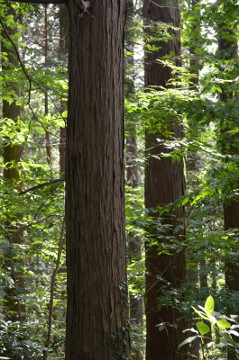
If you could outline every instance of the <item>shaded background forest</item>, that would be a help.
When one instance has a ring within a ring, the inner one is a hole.
[[[125,29],[125,210],[131,349],[128,358],[154,360],[161,354],[163,360],[178,359],[237,359],[239,355],[239,333],[238,329],[239,305],[239,215],[238,188],[239,178],[238,163],[239,159],[238,56],[238,3],[232,0],[210,2],[200,1],[181,1],[179,14],[178,2],[138,1],[134,3],[128,1]],[[66,289],[66,262],[64,196],[65,152],[68,86],[68,21],[65,6],[19,4],[10,2],[0,2],[1,42],[1,130],[0,222],[0,359],[64,359],[65,345]]]

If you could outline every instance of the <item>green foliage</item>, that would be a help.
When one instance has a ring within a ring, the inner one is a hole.
[[[192,332],[198,335],[191,336],[185,339],[179,346],[180,349],[182,346],[190,344],[194,341],[200,340],[201,347],[203,355],[203,359],[209,358],[210,359],[226,358],[226,354],[231,348],[235,349],[235,353],[239,355],[239,342],[235,341],[236,338],[239,338],[239,332],[234,329],[239,329],[239,325],[235,323],[235,317],[232,315],[228,317],[218,312],[214,312],[215,306],[213,297],[210,295],[206,300],[204,307],[200,306],[199,305],[197,309],[193,307],[193,308],[199,319],[196,323],[197,330],[192,328],[184,331],[185,332]]]
[[[195,326],[185,331],[191,334],[180,346],[191,346],[192,342],[200,340],[203,356],[209,359],[225,359],[227,349],[238,350],[238,310],[239,296],[237,291],[230,291],[225,285],[225,263],[238,264],[238,229],[233,228],[225,231],[223,225],[223,206],[238,198],[239,158],[231,147],[238,148],[238,120],[239,113],[238,90],[238,58],[228,59],[228,51],[218,51],[217,43],[220,36],[230,44],[238,38],[238,4],[231,0],[219,0],[213,3],[201,2],[192,6],[188,1],[182,4],[182,39],[183,53],[176,66],[173,52],[157,61],[165,68],[170,68],[173,76],[171,82],[160,88],[143,89],[143,46],[146,41],[145,52],[158,51],[163,44],[174,39],[178,29],[170,24],[144,24],[140,15],[141,5],[137,3],[131,24],[127,29],[126,65],[125,134],[127,139],[135,135],[137,142],[137,149],[131,160],[138,170],[139,179],[137,187],[126,186],[126,228],[127,244],[139,244],[140,256],[136,257],[128,245],[128,282],[129,294],[138,299],[144,294],[145,280],[145,264],[144,243],[158,246],[158,254],[170,256],[174,252],[186,251],[187,267],[187,279],[179,289],[175,289],[159,274],[161,292],[158,298],[158,309],[177,307],[187,322],[191,322],[195,310],[196,314]],[[1,64],[9,67],[7,72],[4,68],[0,75],[0,98],[10,104],[15,103],[21,107],[21,115],[16,119],[2,118],[0,122],[0,138],[1,156],[6,145],[24,146],[24,155],[20,162],[11,161],[11,167],[18,170],[19,180],[8,180],[0,175],[0,359],[42,358],[48,330],[50,290],[53,272],[56,266],[64,208],[64,182],[50,183],[59,177],[59,127],[65,127],[67,114],[65,107],[68,89],[67,70],[67,55],[59,52],[58,8],[48,5],[49,48],[47,60],[44,56],[44,41],[38,37],[40,27],[43,34],[43,7],[8,2],[0,5],[0,14],[8,28],[20,30],[11,38],[18,46],[20,55],[31,81],[27,79],[21,66],[15,67],[9,61],[8,52],[1,52]],[[149,156],[148,146],[145,150],[145,131],[149,131],[166,150],[156,158],[168,157],[175,163],[184,158],[187,189],[185,195],[175,203],[153,209],[144,209],[144,172]],[[66,292],[65,245],[63,250],[55,283],[52,316],[52,333],[48,353],[48,359],[64,359]],[[133,323],[131,327],[132,352],[144,350],[145,328]],[[5,305],[8,299],[24,304],[26,316],[20,321],[8,320],[12,312]],[[169,214],[180,205],[186,206],[186,219],[179,219],[179,227],[173,233]],[[183,139],[175,138],[171,120],[177,120],[184,133]],[[46,153],[46,135],[49,131],[52,154],[52,165],[48,165]],[[14,281],[14,273],[24,274],[26,281],[24,289]],[[187,225],[186,235],[183,241],[178,241],[175,235],[184,225],[184,220]],[[11,239],[20,231],[24,231],[24,240],[21,244],[12,243]],[[12,44],[1,36],[1,40],[8,51],[12,50]],[[153,244],[150,228],[157,229],[157,241]],[[46,92],[49,100],[49,111],[45,114],[44,101]],[[161,323],[157,327],[161,330],[168,326],[178,325]],[[8,84],[17,84],[20,94]],[[199,75],[199,85],[195,87],[194,82]],[[226,101],[220,100],[223,93],[227,95]],[[196,165],[196,170],[190,170],[190,164]],[[198,305],[207,297],[204,307]],[[2,169],[6,166],[1,158]]]
[[[60,239],[61,230],[64,214],[64,189],[63,182],[53,182],[59,178],[59,127],[65,127],[67,113],[63,105],[66,98],[68,87],[66,61],[56,61],[59,44],[55,39],[59,31],[54,25],[57,8],[49,6],[48,33],[48,46],[56,52],[48,52],[48,70],[44,58],[44,42],[38,41],[39,30],[43,31],[43,6],[37,12],[33,6],[9,2],[0,6],[0,14],[7,29],[18,29],[11,42],[1,33],[0,40],[4,42],[7,52],[1,54],[1,64],[5,66],[1,73],[0,98],[10,105],[14,104],[21,107],[21,115],[16,119],[2,118],[0,125],[0,143],[2,150],[7,146],[12,149],[21,146],[23,150],[20,161],[12,160],[8,163],[1,161],[2,167],[16,169],[20,179],[7,179],[1,172],[0,179],[0,296],[0,358],[19,359],[42,359],[44,351],[48,351],[48,359],[63,359],[65,335],[64,327],[66,310],[66,287],[65,244],[58,264],[57,262],[60,243],[64,236]],[[7,53],[12,52],[16,56],[12,41],[18,46],[19,54],[23,65],[16,68]],[[52,166],[48,165],[45,145],[47,131],[49,132],[52,154]],[[50,342],[46,345],[49,328],[49,315],[52,321]],[[46,92],[49,101],[47,114],[44,107],[44,99]],[[52,285],[53,287],[53,307],[49,308]],[[52,278],[57,265],[58,269],[54,285]],[[24,285],[17,282],[20,275],[24,280]],[[17,90],[11,88],[14,83]],[[34,28],[38,33],[34,35]]]

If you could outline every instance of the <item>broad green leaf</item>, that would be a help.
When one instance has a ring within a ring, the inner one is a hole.
[[[196,323],[197,328],[200,333],[202,336],[209,332],[210,330],[210,328],[202,321],[200,321]]]
[[[218,320],[217,324],[219,328],[231,328],[231,324],[225,319],[221,319],[219,320]]]
[[[194,340],[198,338],[198,336],[192,336],[187,338],[185,340],[179,344],[178,349],[179,349],[183,346],[194,341]]]
[[[207,299],[205,303],[205,306],[204,307],[207,314],[209,318],[210,318],[214,310],[215,306],[214,300],[212,296],[210,295]]]
[[[68,114],[68,113],[69,112],[65,111],[61,114],[63,118],[67,118]]]

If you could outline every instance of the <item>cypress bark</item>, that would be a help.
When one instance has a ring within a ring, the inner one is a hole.
[[[185,277],[185,256],[183,251],[178,252],[174,251],[170,251],[173,255],[167,255],[163,253],[159,255],[161,240],[158,240],[158,234],[156,229],[152,226],[150,230],[150,238],[146,245],[146,292],[145,297],[146,319],[147,336],[146,343],[146,360],[163,360],[184,359],[185,355],[176,348],[182,340],[182,331],[184,324],[177,321],[180,316],[178,309],[172,305],[160,307],[158,300],[160,296],[164,296],[161,278],[171,287],[179,288]],[[165,134],[158,133],[152,125],[152,128],[146,131],[146,149],[150,149],[148,152],[149,157],[145,173],[145,207],[151,209],[151,217],[156,222],[159,215],[155,210],[158,206],[164,206],[174,202],[184,194],[185,185],[182,160],[173,163],[170,158],[157,158],[162,153],[168,152],[164,144],[158,142],[158,138],[165,138]],[[167,42],[153,42],[158,47],[158,51],[147,52],[145,59],[145,86],[167,86],[168,81],[172,78],[171,69],[160,64],[157,60],[172,51],[175,55],[176,66],[178,63],[177,56],[180,56],[180,42],[179,33],[174,31],[175,39]],[[163,22],[179,28],[180,24],[180,14],[177,0],[169,3],[165,7],[165,2],[144,0],[144,4],[143,13],[146,20]],[[177,225],[179,224],[178,219],[184,218],[184,207],[179,207],[176,211],[163,219],[163,223],[170,224],[170,229],[165,236],[172,235]],[[180,125],[175,119],[167,120],[166,128],[170,130],[174,137],[181,138],[182,134]],[[179,240],[184,238],[184,230],[180,230],[174,236]],[[157,325],[163,323],[164,329],[160,332]],[[168,324],[178,324],[177,328],[171,326]],[[167,243],[166,237],[162,242]],[[151,240],[157,243],[152,245]]]
[[[234,31],[229,28],[223,21],[220,25],[219,34],[219,44],[218,49],[221,56],[223,60],[232,60],[237,58],[237,40]],[[232,199],[230,199],[224,203],[224,230],[239,228],[239,198],[236,194]],[[226,280],[226,285],[230,290],[239,291],[239,268],[237,262],[233,261],[231,262],[226,262],[226,274],[225,272]],[[235,125],[225,124],[225,126],[222,130],[223,141],[225,140],[227,143],[227,148],[223,147],[224,154],[239,155],[239,149],[238,140],[232,135],[230,135],[230,127]],[[224,85],[220,96],[222,101],[225,102],[230,101],[233,95],[228,92]],[[239,184],[234,184],[237,186]]]
[[[123,52],[123,33],[125,6],[124,1],[95,0],[92,7],[83,12],[75,0],[68,0],[70,32],[69,69],[69,100],[66,153],[66,219],[68,299],[66,341],[66,360],[94,360],[123,359],[127,354],[128,341],[127,316],[126,262],[124,227],[124,195],[123,128],[123,73],[124,69]]]
[[[225,73],[223,65],[221,71],[225,75],[224,79],[229,79],[231,80],[236,78],[238,74],[236,72],[236,63],[238,55],[238,50],[237,39],[233,25],[237,18],[233,19],[231,9],[233,6],[237,7],[236,1],[228,3],[226,1],[219,14],[218,33],[218,50],[222,63],[226,62],[227,65],[229,60],[233,69],[233,62],[235,65],[234,70]],[[229,120],[226,120],[221,128],[222,144],[222,151],[224,155],[237,156],[239,155],[239,151],[238,136],[231,133],[231,129],[234,129],[235,124]],[[225,278],[227,289],[233,292],[239,291],[239,269],[238,264],[239,258],[233,254],[236,244],[231,249],[232,255],[229,251],[228,257],[225,263]],[[224,203],[224,229],[226,230],[239,228],[239,196],[236,194],[228,198]],[[230,102],[234,95],[227,83],[221,87],[220,97],[222,102]],[[238,357],[234,348],[228,347],[227,359],[236,360]],[[238,182],[234,184],[234,189],[238,189]]]

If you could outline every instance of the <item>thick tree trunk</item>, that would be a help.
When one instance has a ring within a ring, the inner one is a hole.
[[[225,3],[221,16],[221,21],[218,28],[219,41],[218,46],[219,55],[223,61],[232,61],[237,59],[238,55],[238,50],[237,41],[234,29],[232,25],[231,18],[228,17],[227,13],[228,11],[231,17],[231,11],[230,7],[237,5],[235,0],[233,5]],[[224,202],[224,230],[239,228],[239,198],[236,194],[231,198]],[[239,258],[229,253],[229,257],[225,263],[225,278],[228,289],[232,291],[239,291],[239,268],[238,264]],[[235,127],[234,122],[225,122],[224,126],[221,130],[222,142],[226,144],[222,150],[225,155],[239,155],[238,139],[233,136],[229,131]],[[233,93],[229,89],[227,85],[222,86],[222,91],[220,95],[221,101],[225,102],[229,101],[233,97]],[[235,360],[238,358],[235,352],[235,349],[228,347],[228,351],[227,358],[231,360]],[[234,78],[235,79],[237,74],[233,72],[227,74],[230,80]],[[238,183],[235,183],[235,191],[238,187]],[[235,248],[231,250],[234,251]]]
[[[180,352],[177,348],[182,339],[182,330],[184,326],[177,320],[180,316],[177,308],[171,305],[160,308],[158,298],[165,295],[160,287],[162,278],[172,287],[180,287],[181,284],[185,277],[185,259],[184,252],[178,252],[171,251],[172,255],[159,254],[160,248],[157,231],[152,225],[150,239],[146,245],[146,292],[145,296],[146,318],[147,335],[146,344],[146,360],[164,360],[185,359],[184,354]],[[173,203],[183,195],[185,186],[182,160],[173,163],[170,158],[161,158],[160,160],[152,155],[158,156],[163,152],[168,152],[164,145],[158,143],[157,138],[164,138],[164,134],[155,133],[155,127],[146,132],[146,149],[151,149],[149,152],[149,158],[145,174],[145,207],[151,209]],[[156,59],[160,58],[172,51],[177,57],[180,53],[180,45],[179,34],[175,33],[177,39],[166,42],[155,43],[161,48],[156,52],[147,53],[145,61],[145,86],[167,86],[168,80],[172,77],[171,70],[158,63]],[[144,7],[143,12],[146,19],[170,23],[176,27],[180,27],[180,16],[177,0],[171,2],[169,6],[165,6],[165,2],[157,1],[144,0]],[[162,221],[171,225],[171,231],[164,235],[172,235],[175,228],[178,224],[178,219],[184,218],[184,209],[182,206]],[[181,126],[173,119],[167,122],[167,128],[174,133],[174,137],[181,138]],[[178,239],[183,239],[184,235],[184,230],[178,232],[174,236]],[[157,324],[164,324],[164,330],[159,331]],[[151,215],[157,222],[157,214],[153,211]],[[177,324],[179,328],[171,327],[167,324]],[[151,244],[152,239],[159,243],[156,245]],[[163,242],[168,241],[164,238]]]
[[[124,198],[123,131],[123,72],[124,68],[123,51],[124,1],[95,0],[86,13],[80,10],[75,0],[69,0],[70,46],[69,73],[70,81],[66,155],[66,210],[68,297],[66,341],[66,360],[97,360],[122,359],[127,355],[128,335],[126,322],[127,313],[126,264],[124,226]]]
[[[221,24],[220,29],[221,35],[219,39],[219,51],[222,55],[225,60],[229,60],[237,57],[237,41],[229,40],[230,36],[235,38],[235,34],[230,30],[225,27],[225,24]],[[236,194],[233,199],[228,201],[224,203],[224,230],[239,228],[239,198]],[[235,259],[231,262],[226,262],[226,284],[230,290],[239,291],[239,267]],[[229,133],[230,125],[222,130],[222,135],[226,136],[226,140],[229,145],[229,153],[232,155],[239,155],[239,148],[237,142],[234,137]],[[233,96],[227,93],[224,87],[221,94],[221,100],[226,102]],[[223,150],[224,154],[228,151],[224,148]],[[239,184],[235,184],[236,187]]]

